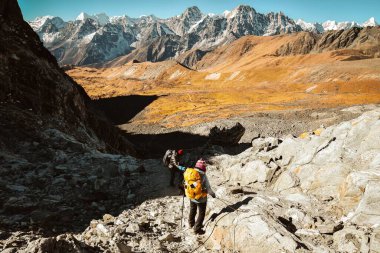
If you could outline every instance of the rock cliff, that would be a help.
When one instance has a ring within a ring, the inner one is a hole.
[[[136,153],[132,144],[98,112],[93,108],[91,100],[80,86],[64,73],[48,50],[44,48],[38,36],[23,19],[16,1],[1,1],[0,10],[0,77],[2,81],[0,88],[0,175],[0,217],[0,226],[13,230],[30,228],[43,230],[49,232],[65,229],[77,229],[82,226],[90,213],[99,213],[104,207],[112,208],[112,195],[120,194],[119,186],[130,187],[127,183],[128,168],[138,168],[137,160],[128,155]],[[68,219],[71,223],[67,224]]]

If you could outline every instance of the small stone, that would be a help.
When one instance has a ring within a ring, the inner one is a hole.
[[[311,236],[315,236],[320,234],[318,230],[312,229],[299,229],[294,233],[297,235]]]
[[[136,223],[131,223],[125,230],[126,233],[135,233],[141,230],[140,229],[140,228],[138,224]]]
[[[109,235],[109,230],[102,224],[97,224],[96,226],[96,230],[100,233],[108,237],[110,234]]]
[[[115,218],[115,217],[109,214],[105,214],[104,216],[103,214],[103,220],[105,223],[106,224],[110,224],[114,222]]]
[[[131,253],[132,251],[132,247],[129,246],[123,243],[119,242],[117,242],[116,245],[119,251],[119,253]]]
[[[344,228],[342,224],[334,225],[336,224],[327,224],[329,225],[324,224],[322,225],[317,225],[317,227],[318,231],[322,234],[332,234]]]
[[[171,242],[175,241],[175,237],[170,233],[167,233],[163,235],[158,238],[158,240],[162,242],[164,241]]]
[[[115,223],[114,221],[115,225],[121,225],[125,223],[121,220],[119,219],[118,219],[116,219]]]

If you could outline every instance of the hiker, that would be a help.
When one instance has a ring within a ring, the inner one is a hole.
[[[168,167],[170,171],[171,175],[170,180],[170,186],[174,186],[175,176],[177,174],[178,174],[179,186],[182,190],[183,189],[182,184],[183,178],[182,174],[179,169],[179,161],[183,154],[183,150],[181,149],[177,150],[179,151],[168,149],[170,150],[167,150],[163,158],[163,161],[164,165]]]
[[[179,165],[179,169],[184,172],[184,187],[186,196],[190,199],[189,227],[193,229],[196,234],[204,234],[205,232],[203,229],[203,222],[205,217],[207,202],[207,194],[211,195],[214,199],[216,197],[215,193],[211,188],[209,181],[206,175],[206,163],[202,158],[197,161],[195,168],[187,168]],[[197,213],[198,208],[198,216],[195,222],[195,217]]]

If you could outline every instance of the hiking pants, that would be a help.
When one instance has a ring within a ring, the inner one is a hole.
[[[203,227],[203,222],[205,217],[207,202],[203,203],[196,203],[192,201],[190,201],[190,205],[189,222],[189,226],[194,228],[192,229],[196,232],[202,229]],[[198,216],[196,221],[195,222],[195,217],[197,213],[197,208],[198,210]]]
[[[176,173],[178,176],[178,187],[184,188],[183,187],[183,173],[176,168],[170,168],[170,184],[171,186],[175,186],[175,185],[174,181],[175,183]]]

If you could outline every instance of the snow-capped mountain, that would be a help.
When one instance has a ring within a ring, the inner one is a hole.
[[[83,21],[87,19],[92,19],[96,21],[97,21],[98,24],[103,26],[110,22],[110,18],[104,13],[97,14],[93,15],[90,15],[86,13],[82,12],[83,13],[80,13],[76,19],[78,21]]]
[[[198,7],[194,6],[193,7],[187,8],[181,15],[174,17],[171,18],[165,21],[165,22],[172,31],[176,34],[181,36],[185,34],[189,31],[191,27],[195,26],[202,18],[204,16],[201,12]]]
[[[63,27],[67,24],[61,18],[52,16],[45,16],[41,17],[37,17],[34,21],[29,22],[30,26],[32,27],[34,31],[38,32],[49,33],[53,31],[54,29],[58,31],[60,29],[65,28]]]
[[[322,24],[316,23],[308,23],[302,20],[296,22],[281,12],[264,14],[258,13],[252,6],[241,5],[236,8],[219,15],[211,14],[204,14],[195,6],[188,8],[180,15],[165,19],[151,15],[132,18],[126,15],[110,17],[103,13],[92,15],[83,12],[73,21],[64,22],[61,18],[49,16],[39,17],[29,23],[34,30],[38,33],[45,46],[54,54],[60,64],[72,64],[76,65],[101,64],[119,57],[123,57],[127,60],[136,59],[142,61],[156,61],[171,58],[177,58],[182,54],[191,50],[198,52],[196,56],[201,56],[206,52],[217,46],[225,44],[246,35],[265,36],[302,31],[309,31],[317,33],[321,33],[327,30],[340,29],[347,29],[351,27],[360,25],[354,22],[342,22],[328,21]],[[378,23],[372,18],[361,26],[372,26]]]
[[[349,29],[353,27],[359,27],[361,26],[357,23],[353,21],[338,22],[329,20],[325,22],[322,25],[324,29],[324,31],[335,30],[344,30]]]
[[[360,26],[364,27],[368,27],[377,26],[379,25],[376,21],[374,17],[371,17],[370,19],[365,22]]]
[[[317,23],[309,23],[301,19],[298,19],[296,22],[296,24],[300,26],[304,31],[308,31],[316,33],[322,33],[324,32],[324,28],[323,28],[322,24],[315,22]]]

